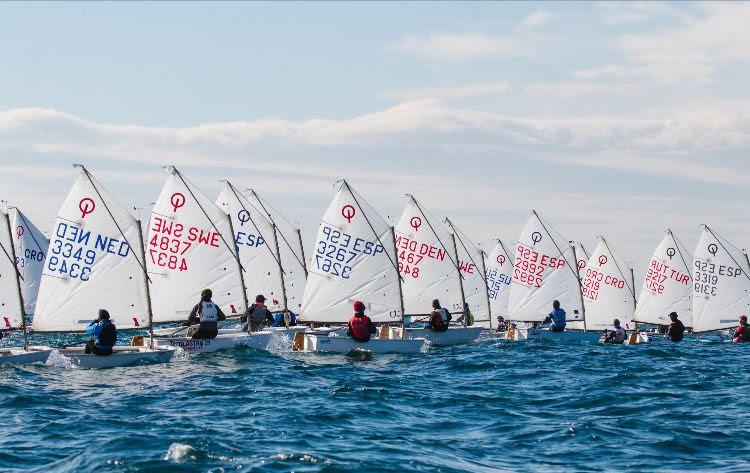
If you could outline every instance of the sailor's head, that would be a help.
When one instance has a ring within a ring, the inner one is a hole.
[[[353,306],[354,311],[357,313],[362,313],[365,311],[365,307],[364,303],[360,301],[356,301]]]
[[[98,319],[99,321],[110,320],[110,315],[108,311],[104,309],[100,309],[98,313]]]
[[[671,312],[669,315],[670,320],[673,322],[677,320],[678,316],[676,312]]]
[[[212,297],[212,291],[209,289],[204,289],[201,293],[201,300],[204,301],[210,301]]]
[[[265,303],[266,299],[262,294],[256,296],[255,301],[257,303]]]
[[[438,299],[434,299],[432,302],[432,306],[434,309],[438,309],[442,307],[441,306],[440,303]]]
[[[560,302],[558,300],[554,300],[553,303],[553,309],[557,310],[558,309],[560,308]]]
[[[747,320],[748,320],[746,315],[742,315],[739,317],[739,321],[743,324],[747,324]]]
[[[504,321],[504,317],[502,316],[498,316],[497,318],[498,322],[500,322]]]
[[[620,322],[619,319],[614,319],[613,323],[615,327],[619,327],[620,326]]]

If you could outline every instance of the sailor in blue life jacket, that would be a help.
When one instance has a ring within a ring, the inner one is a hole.
[[[281,312],[273,314],[274,320],[272,327],[291,327],[297,325],[297,315],[290,310],[285,311],[287,312]]]
[[[226,317],[219,307],[212,302],[212,291],[209,289],[204,289],[201,294],[201,301],[192,309],[187,322],[192,325],[199,322],[199,326],[192,336],[193,339],[214,339],[218,334],[218,321],[224,321]]]
[[[90,324],[86,329],[86,334],[94,336],[95,338],[87,342],[85,349],[85,354],[93,354],[99,356],[107,356],[112,354],[114,346],[117,340],[117,330],[115,326],[110,320],[110,315],[106,309],[100,309],[98,315],[98,319]]]
[[[430,315],[430,319],[428,324],[425,328],[431,329],[436,332],[443,332],[447,331],[452,317],[448,310],[442,308],[438,299],[434,299],[432,303],[433,310]]]
[[[561,332],[565,330],[566,324],[566,312],[560,308],[560,302],[554,299],[553,304],[553,310],[547,317],[543,323],[550,323],[549,330],[556,332]]]
[[[604,343],[619,344],[623,344],[626,338],[626,334],[625,330],[621,327],[619,319],[614,319],[613,323],[614,327],[605,337]]]

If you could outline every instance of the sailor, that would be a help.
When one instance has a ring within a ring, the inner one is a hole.
[[[272,325],[274,327],[289,327],[297,325],[297,315],[290,310],[285,311],[287,312],[281,312],[274,314],[273,313],[274,321]]]
[[[248,330],[256,330],[265,326],[272,326],[275,322],[275,317],[265,305],[266,298],[261,294],[256,296],[255,301],[250,307],[247,312]]]
[[[212,291],[209,289],[204,289],[201,293],[201,301],[192,309],[187,322],[192,325],[196,323],[200,324],[198,328],[192,335],[192,339],[214,339],[218,334],[218,321],[222,321],[226,319],[225,315],[217,305],[212,302]]]
[[[733,335],[732,342],[737,343],[750,342],[750,326],[748,325],[747,316],[741,315],[739,318],[739,324]]]
[[[566,324],[566,313],[560,306],[560,302],[557,300],[553,300],[553,310],[547,317],[543,323],[550,323],[549,330],[556,332],[561,332],[565,330]]]
[[[349,319],[348,326],[347,335],[351,338],[358,342],[364,343],[370,341],[371,335],[377,332],[376,328],[369,317],[364,314],[365,306],[361,301],[356,301],[353,306],[355,314]]]
[[[434,299],[432,303],[433,310],[430,316],[430,320],[426,328],[431,329],[437,332],[443,332],[447,331],[452,317],[450,313],[446,309],[442,308],[438,299]]]
[[[463,325],[465,319],[466,321],[466,326],[472,326],[474,323],[474,317],[470,310],[469,304],[464,302],[464,310],[462,315],[457,319],[457,323]]]
[[[88,341],[85,348],[85,354],[93,354],[99,356],[107,356],[112,354],[117,338],[117,330],[115,326],[110,320],[110,315],[106,309],[100,309],[97,320],[91,323],[86,329],[86,334],[96,337]]]
[[[671,322],[667,329],[666,333],[666,337],[670,339],[674,342],[682,341],[685,331],[685,327],[682,322],[678,318],[677,312],[671,312],[669,315]]]
[[[503,332],[507,331],[509,327],[509,323],[505,320],[503,316],[498,316],[497,319],[497,331],[499,332]]]
[[[614,327],[606,336],[604,341],[605,343],[620,344],[624,343],[626,338],[626,334],[625,330],[621,327],[619,319],[614,319]]]

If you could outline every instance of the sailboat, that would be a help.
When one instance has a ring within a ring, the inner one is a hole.
[[[519,237],[513,268],[513,277],[510,291],[509,312],[509,320],[538,324],[543,322],[552,309],[552,302],[557,299],[567,314],[567,323],[579,321],[584,322],[583,300],[578,272],[574,247],[533,210],[531,215]],[[528,338],[537,337],[594,340],[598,339],[599,333],[582,331],[575,328],[561,332],[530,328],[528,332]]]
[[[25,314],[30,315],[34,313],[39,286],[44,265],[45,256],[49,245],[49,240],[31,221],[27,216],[16,207],[10,207],[8,214],[10,218],[12,235],[14,239],[18,270],[20,274],[22,294],[24,302]]]
[[[119,330],[151,328],[152,316],[140,223],[80,164],[81,171],[60,210],[51,233],[50,247],[46,257],[33,322],[34,332],[84,332],[99,308],[104,308],[109,311],[112,321]],[[141,362],[158,363],[170,362],[175,350],[128,346],[115,346],[112,354],[108,356],[86,355],[84,346],[58,348],[58,352],[82,368],[103,368],[123,366]]]
[[[745,253],[737,248],[707,225],[703,225],[703,231],[694,254],[693,267],[693,304],[692,309],[693,333],[697,334],[723,330],[736,326],[740,315],[747,314],[750,310],[750,264]]]
[[[52,350],[50,347],[29,346],[27,329],[25,321],[25,313],[24,300],[22,296],[22,275],[16,265],[17,256],[13,242],[11,222],[7,214],[0,212],[0,251],[0,292],[0,331],[22,329],[24,342],[23,347],[0,347],[0,364],[10,363],[17,364],[23,364],[39,362],[44,363],[48,358]]]
[[[667,315],[675,311],[686,327],[692,327],[692,259],[688,250],[674,234],[671,230],[667,230],[666,234],[653,253],[646,272],[634,316],[634,322],[639,324],[668,325],[672,322]]]
[[[374,323],[403,323],[402,279],[399,275],[393,228],[345,181],[340,181],[337,192],[321,220],[315,246],[315,251],[310,261],[300,320],[309,323],[346,324],[351,316],[353,303],[360,300],[365,306],[367,314]],[[326,334],[310,332],[296,334],[293,350],[347,353],[353,350],[366,350],[376,353],[415,353],[421,350],[425,342],[424,338],[389,338],[390,330],[383,328],[379,338],[372,338],[367,342],[361,343],[335,332]]]
[[[510,287],[512,276],[513,258],[504,243],[498,238],[492,251],[486,257],[486,278],[488,286],[488,296],[490,300],[490,313],[494,316],[501,316],[507,320],[508,314]]]
[[[404,281],[403,288],[405,315],[413,322],[426,321],[432,310],[432,299],[438,299],[443,307],[453,314],[460,316],[464,314],[464,308],[467,301],[464,286],[465,277],[462,273],[455,235],[435,217],[424,209],[411,195],[395,229],[399,268]],[[482,327],[467,327],[465,317],[463,326],[451,326],[446,332],[438,332],[422,327],[405,327],[403,337],[425,338],[433,345],[451,345],[471,342],[477,339],[481,333]],[[481,279],[481,275],[475,274],[475,277]]]
[[[227,317],[238,317],[247,311],[247,298],[244,281],[244,271],[239,258],[231,218],[173,166],[168,168],[170,174],[152,211],[147,248],[147,265],[152,282],[154,322],[186,322],[192,308],[198,303],[200,292],[207,288],[213,292],[212,301],[221,308]],[[159,331],[154,340],[157,346],[178,347],[189,353],[205,353],[250,344],[251,340],[248,334],[230,330],[226,333],[220,332],[214,339],[192,339],[189,327],[183,327],[164,335],[164,331]]]

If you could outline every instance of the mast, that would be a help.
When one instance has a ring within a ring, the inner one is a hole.
[[[405,321],[405,309],[403,296],[401,275],[396,266],[396,274],[398,282],[399,301],[400,305],[401,316],[402,332],[401,331],[402,338],[404,337]],[[391,226],[390,229],[393,243],[394,255],[398,255],[395,236],[395,230],[393,226]]]
[[[481,265],[481,277],[485,287],[485,293],[488,312],[489,324],[490,322],[490,329],[492,325],[492,318],[489,295],[489,287],[487,282],[484,259],[485,255],[484,251],[481,251],[482,258]],[[458,239],[462,246],[462,247],[469,257],[471,261],[477,268],[479,271],[479,266],[474,259],[460,235],[459,234]],[[454,232],[454,247],[455,245],[455,234],[459,232],[459,231],[448,217],[445,217],[445,220]],[[458,263],[458,256],[456,256],[456,260]],[[460,275],[460,268],[459,273]]]
[[[304,252],[303,240],[302,239],[301,230],[297,227],[296,231],[298,238],[302,255],[302,262],[303,262],[302,266],[304,271],[305,277],[306,280],[308,276],[308,272],[306,260]]]
[[[147,272],[146,266],[144,264],[143,271],[146,303],[149,327],[150,347],[153,351],[154,347],[153,324],[153,315],[150,292],[150,287],[149,283],[150,279]],[[140,252],[144,262],[146,261],[145,248],[143,238],[142,225],[140,220],[136,220],[139,236],[139,240],[138,238]]]
[[[24,305],[20,281],[20,273],[17,266],[16,259],[15,246],[11,230],[9,215],[6,213],[4,217],[6,221],[11,250],[11,255],[6,254],[7,256],[12,257],[11,264],[14,269],[20,314],[21,322],[24,338],[24,350],[28,350],[28,333],[25,321],[25,316]]]
[[[464,290],[463,283],[463,278],[460,272],[460,264],[458,258],[457,248],[455,238],[455,234],[451,232],[451,238],[452,240],[455,258],[455,268],[456,268],[459,280],[459,284],[462,304],[461,309],[462,314],[463,326],[466,327],[467,325],[466,303]]]
[[[579,295],[583,320],[584,331],[586,331],[586,322],[584,302],[582,291],[581,277],[576,270],[578,285],[579,285]],[[576,263],[576,269],[578,263],[576,248],[574,243],[569,243],[573,251],[574,259]]]
[[[486,298],[488,313],[490,330],[492,330],[492,319],[491,304],[489,296],[489,287],[486,276],[486,271],[485,260],[487,256],[484,250],[481,250],[482,258],[481,260],[482,268],[483,279],[485,283],[486,289]]]
[[[240,260],[235,241],[233,239],[234,248],[234,252],[230,247],[230,251],[235,255],[235,259],[237,263],[239,274],[241,286],[241,291],[245,308],[246,313],[249,308],[248,304],[247,289],[245,285],[244,276],[244,272],[245,270],[242,265]],[[226,214],[229,223],[230,231],[233,237],[236,238],[232,222],[231,216],[228,214]],[[248,331],[250,331],[251,324],[248,320]]]
[[[277,234],[277,228],[274,222],[272,221],[272,226],[273,234],[278,266],[279,270],[279,275],[281,282],[282,295],[283,303],[283,309],[285,313],[288,311],[288,305],[284,274],[283,266],[282,264],[280,250]]]

